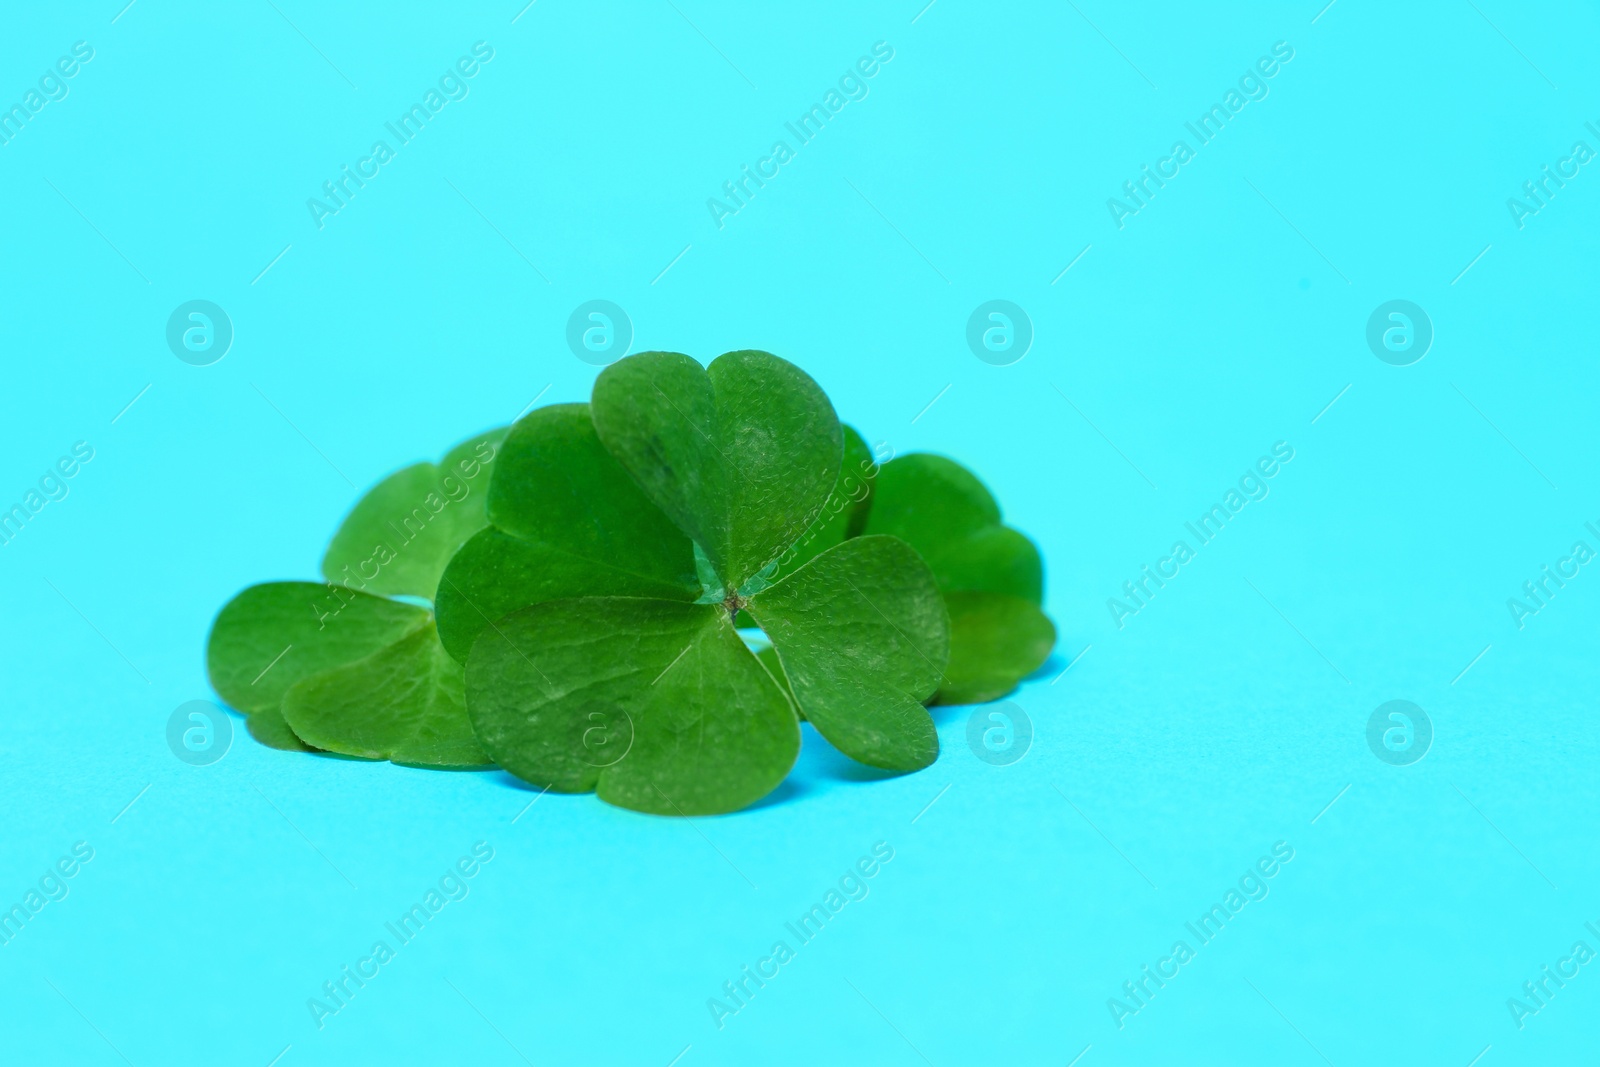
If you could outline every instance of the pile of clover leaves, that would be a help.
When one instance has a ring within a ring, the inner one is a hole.
[[[247,716],[251,735],[273,747],[440,767],[499,766],[525,781],[561,792],[595,791],[603,801],[638,811],[685,816],[739,810],[774,790],[797,760],[803,719],[845,755],[876,768],[908,773],[933,763],[940,747],[926,703],[978,703],[1003,695],[1046,660],[1056,632],[1041,610],[1042,564],[1033,542],[1002,523],[998,505],[976,476],[944,457],[912,453],[879,465],[809,375],[763,351],[725,353],[706,368],[684,354],[646,353],[622,359],[598,375],[590,404],[550,405],[384,480],[360,500],[335,535],[322,565],[326,582],[270,582],[245,589],[219,612],[209,640],[208,667],[216,692]]]

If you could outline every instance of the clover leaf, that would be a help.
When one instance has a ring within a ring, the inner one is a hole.
[[[591,404],[556,404],[455,446],[438,464],[419,463],[388,476],[358,502],[337,531],[322,562],[326,583],[274,582],[245,589],[217,615],[207,663],[218,694],[248,715],[250,732],[265,744],[428,766],[501,766],[527,781],[643,812],[690,816],[739,810],[777,787],[797,758],[802,719],[846,755],[874,767],[906,773],[932,764],[940,745],[926,702],[993,700],[1039,666],[1054,645],[1055,629],[1042,612],[1042,564],[1031,540],[1003,524],[998,506],[976,476],[943,457],[915,455],[878,467],[859,432],[841,425],[821,388],[797,367],[762,351],[728,352],[705,367],[686,356],[655,351],[617,361],[598,376]],[[759,626],[767,641],[746,640],[737,627]]]
[[[293,732],[284,718],[279,707],[246,716],[246,726],[251,736],[265,746],[287,751],[315,752],[320,750],[307,744]]]
[[[967,469],[943,456],[912,454],[893,459],[879,470],[865,532],[896,535],[912,545],[930,566],[946,599],[951,621],[950,659],[937,699],[947,703],[976,703],[995,699],[1014,689],[1018,681],[1041,666],[1055,643],[1055,628],[1042,611],[1042,565],[1037,549],[1025,535],[1002,524],[1000,508],[982,482]]]
[[[427,625],[429,612],[416,606],[326,584],[307,582],[272,582],[249,587],[224,606],[213,624],[207,648],[208,672],[214,689],[229,705],[246,714],[253,737],[275,747],[302,748],[280,714],[284,697],[292,685],[317,673],[367,657]]]
[[[950,659],[937,699],[947,704],[976,704],[995,700],[1014,690],[1019,680],[1039,669],[1052,651],[1056,638],[1055,627],[1036,605],[1020,598],[982,591],[955,591],[944,594],[951,620]]]
[[[488,494],[488,527],[467,541],[445,569],[439,584],[437,604],[441,642],[454,658],[464,663],[479,632],[512,611],[547,600],[581,596],[628,596],[693,601],[700,595],[692,543],[643,494],[630,476],[601,444],[586,404],[563,404],[538,409],[517,422],[504,441]]]
[[[433,600],[441,572],[459,547],[486,524],[485,503],[497,447],[508,431],[504,427],[466,440],[449,451],[438,465],[427,463],[413,465],[388,476],[359,501],[335,533],[321,567],[326,580],[380,595],[410,595]]]
[[[228,703],[247,714],[250,734],[271,747],[294,750],[313,748],[350,756],[436,766],[473,766],[487,763],[465,716],[460,665],[447,656],[437,640],[431,614],[424,608],[330,584],[280,581],[249,587],[224,607],[213,626],[207,655],[213,686]]]
[[[910,546],[893,536],[868,536],[847,540],[817,556],[788,577],[752,596],[745,606],[769,638],[797,704],[822,736],[847,755],[870,766],[899,771],[919,770],[935,761],[939,750],[934,724],[922,703],[938,689],[950,654],[950,623],[931,570]]]
[[[824,551],[862,533],[870,508],[872,491],[878,467],[865,441],[853,427],[841,424],[844,446],[842,461],[836,481],[823,507],[804,533],[780,558],[770,580],[775,582],[798,569]]]
[[[843,446],[842,433],[832,406],[818,385],[799,368],[766,352],[742,351],[721,355],[706,368],[681,353],[650,352],[626,358],[607,367],[595,381],[591,411],[598,436],[649,498],[702,550],[729,594],[735,593],[795,543],[819,514],[837,481]]]
[[[465,716],[463,668],[443,650],[431,622],[365,658],[314,674],[294,684],[285,695],[281,715],[298,737],[316,747],[349,755],[422,765],[471,766],[489,763]]]
[[[468,714],[485,749],[501,766],[524,779],[563,792],[597,791],[601,799],[635,811],[692,816],[737,810],[764,796],[779,784],[797,757],[800,739],[797,718],[781,687],[739,637],[723,607],[653,599],[599,597],[549,601],[515,612],[482,632],[473,646],[466,673]]]
[[[487,762],[466,718],[460,665],[443,653],[429,610],[375,594],[432,598],[439,573],[466,537],[484,526],[490,467],[505,429],[474,436],[449,451],[440,465],[417,464],[387,477],[357,503],[336,533],[323,562],[328,583],[280,582],[250,587],[225,606],[213,625],[207,657],[214,688],[226,701],[247,714],[250,734],[271,747],[294,749],[313,747],[347,755],[437,766],[477,766]]]
[[[768,634],[800,713],[843,753],[871,765],[898,771],[918,770],[935,760],[939,748],[933,723],[921,702],[935,692],[948,656],[948,617],[932,575],[913,549],[892,538],[845,540],[864,494],[841,473],[846,438],[821,388],[797,368],[764,352],[734,352],[718,358],[705,370],[686,356],[650,352],[609,366],[596,382],[592,412],[598,435],[644,490],[696,542],[723,583],[724,603],[735,619],[743,608]],[[854,460],[863,473],[872,466],[865,443],[852,431]],[[837,501],[844,521],[830,521],[829,500]],[[819,521],[812,543],[800,542]]]
[[[440,631],[452,652],[468,640],[468,713],[486,750],[506,769],[536,784],[569,791],[595,790],[608,802],[655,813],[732,811],[775,787],[795,757],[792,746],[772,741],[775,721],[794,742],[797,709],[846,754],[894,771],[919,769],[937,757],[937,737],[922,701],[935,692],[948,651],[948,618],[932,574],[911,547],[889,536],[846,540],[851,524],[860,522],[874,464],[859,434],[849,433],[853,476],[833,465],[828,493],[793,479],[794,469],[770,466],[767,487],[742,485],[743,472],[709,492],[741,444],[696,451],[687,438],[653,453],[628,434],[607,439],[599,400],[587,412],[580,404],[528,416],[507,437],[489,494],[490,528],[472,538],[446,570],[439,592]],[[635,356],[620,362],[622,384],[645,397],[678,395],[666,432],[696,427],[677,425],[676,410],[693,408],[696,387],[730,382],[761,390],[759,410],[745,418],[705,407],[701,427],[740,425],[733,439],[759,442],[760,457],[813,454],[823,460],[843,431],[814,383],[774,357],[746,352],[717,360],[707,372],[685,357]],[[766,663],[747,649],[733,626],[742,611],[765,627],[775,649]],[[696,525],[728,534],[719,558],[677,528]],[[759,492],[782,502],[787,525],[780,529],[753,508]],[[755,750],[733,740],[740,715],[760,723]],[[690,724],[722,746],[679,752]],[[630,731],[626,748],[594,748],[595,738],[613,736],[620,722]],[[803,507],[802,492],[821,502]],[[646,425],[636,411],[628,425]]]
[[[800,538],[758,577],[766,583],[775,582],[792,573],[824,551],[861,532],[870,507],[872,485],[877,473],[877,464],[859,432],[847,425],[841,424],[844,442],[843,459],[837,480],[824,506]],[[735,624],[742,628],[756,625],[746,613],[740,613]]]

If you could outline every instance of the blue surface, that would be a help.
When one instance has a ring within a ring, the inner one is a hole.
[[[1534,1014],[1522,988],[1581,942],[1600,950],[1595,647],[1600,581],[1585,565],[1534,614],[1517,620],[1507,603],[1580,541],[1600,550],[1593,305],[1600,180],[1583,164],[1549,200],[1507,204],[1581,142],[1600,150],[1594,10],[1576,3],[1242,4],[811,4],[780,10],[722,3],[366,5],[107,3],[13,6],[0,39],[0,101],[19,100],[79,40],[94,51],[0,150],[6,216],[0,506],[10,507],[81,440],[94,454],[0,551],[5,693],[0,899],[63,889],[0,949],[6,1063],[145,1064],[919,1064],[1545,1064],[1567,1060],[1600,1038],[1600,966],[1584,965]],[[1058,655],[1013,697],[1036,731],[1021,761],[994,767],[968,750],[968,709],[936,709],[944,755],[924,773],[888,780],[854,770],[811,735],[791,783],[752,811],[690,822],[637,816],[580,796],[535,796],[503,773],[438,773],[268,751],[243,735],[210,767],[179,762],[164,735],[175,707],[210,695],[201,653],[213,612],[247,583],[313,576],[325,542],[358,493],[389,471],[541,402],[585,399],[597,369],[568,350],[568,314],[595,298],[626,309],[636,350],[767,348],[805,367],[872,442],[951,454],[978,471],[1045,554]],[[494,56],[320,229],[307,204],[481,40]],[[1026,309],[1035,338],[1021,361],[996,367],[967,348],[967,316],[995,298]],[[235,334],[221,362],[192,366],[167,348],[168,315],[191,299],[223,307]],[[1425,359],[1395,367],[1367,346],[1368,315],[1396,298],[1424,308],[1435,333]],[[1368,717],[1397,698],[1424,708],[1435,734],[1425,759],[1394,767],[1368,746]],[[894,53],[808,144],[785,130],[881,40]],[[1294,454],[1207,545],[1185,531],[1280,441]],[[408,945],[385,931],[481,841],[494,854]],[[786,930],[881,841],[894,854],[809,944]],[[1208,945],[1187,930],[1280,841],[1294,853]],[[1206,144],[1187,131],[1278,43],[1294,51]],[[706,202],[781,139],[794,156],[719,228]],[[382,938],[395,953],[320,1029],[307,1003]],[[794,954],[720,1029],[707,1002],[782,939]],[[1195,554],[1119,628],[1107,603],[1182,538]],[[1193,154],[1120,228],[1106,202],[1183,139]],[[1152,998],[1131,1001],[1122,988],[1168,957],[1181,939],[1193,954]],[[80,841],[94,853],[70,878],[43,878]]]

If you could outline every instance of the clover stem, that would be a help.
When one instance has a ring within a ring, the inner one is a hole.
[[[736,592],[730,592],[724,600],[724,607],[728,610],[730,617],[730,621],[736,619],[739,612],[744,606],[745,602]]]

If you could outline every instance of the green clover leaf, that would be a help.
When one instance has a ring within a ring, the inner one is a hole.
[[[824,506],[802,536],[755,580],[748,584],[751,588],[780,581],[826,550],[860,534],[870,509],[872,488],[878,467],[860,433],[848,425],[842,425],[844,444],[843,460],[837,480]],[[746,613],[740,613],[735,623],[742,628],[756,626]]]
[[[326,580],[385,596],[410,595],[432,600],[443,569],[460,546],[488,523],[484,508],[497,448],[508,431],[504,427],[468,439],[449,451],[438,465],[427,463],[413,465],[388,476],[359,501],[336,531],[321,565]]]
[[[846,434],[853,473],[832,465],[831,487],[774,457],[812,454],[820,466],[843,432],[814,384],[774,356],[742,352],[720,358],[707,372],[686,357],[652,354],[622,360],[597,385],[590,430],[581,407],[522,421],[507,438],[490,492],[490,529],[474,538],[448,567],[439,594],[441,629],[452,652],[468,635],[468,712],[485,748],[503,767],[531,782],[566,791],[594,790],[609,803],[657,813],[733,810],[774,788],[794,759],[796,708],[845,753],[872,765],[901,771],[922,768],[938,756],[937,734],[922,702],[936,691],[948,653],[949,621],[933,575],[913,549],[892,537],[845,539],[863,520],[875,466],[859,433]],[[764,626],[775,648],[767,662],[748,651],[732,625],[742,609]],[[584,742],[614,733],[626,722],[631,744],[621,753]],[[684,754],[690,727],[722,746]],[[744,485],[745,471],[728,464],[737,454],[768,483]],[[670,526],[670,510],[681,528],[700,530],[719,555]],[[757,500],[782,500],[780,525],[756,506]],[[650,561],[617,585],[619,561]],[[470,620],[457,634],[457,589]],[[648,588],[677,578],[669,599]],[[628,432],[606,434],[607,395],[613,422]],[[739,399],[759,397],[754,413],[739,410]],[[604,545],[573,542],[606,533]]]
[[[873,487],[878,467],[865,441],[853,427],[841,425],[844,445],[843,458],[837,479],[824,506],[805,532],[779,559],[770,581],[777,582],[828,549],[862,532],[870,510]]]
[[[441,641],[452,656],[465,664],[477,634],[505,614],[548,600],[587,596],[625,596],[694,601],[700,594],[691,542],[646,497],[597,436],[587,404],[564,404],[538,409],[517,422],[504,441],[487,497],[489,526],[469,540],[443,570],[436,603]]]
[[[923,704],[940,687],[951,644],[950,623],[931,570],[908,544],[891,536],[865,536],[844,541],[815,557],[790,576],[752,596],[745,606],[772,642],[786,680],[803,714],[834,747],[862,763],[889,770],[913,771],[933,763],[940,751],[934,725]]]
[[[1024,534],[1002,524],[1000,508],[982,482],[967,469],[942,456],[912,453],[890,461],[879,470],[864,531],[898,536],[914,547],[931,568],[946,599],[951,621],[950,659],[937,699],[947,703],[978,703],[1002,697],[1045,661],[1055,642],[1055,628],[1042,611],[1042,564],[1036,547]]]
[[[729,594],[738,591],[795,543],[820,513],[837,481],[843,448],[842,434],[834,409],[818,385],[799,368],[766,352],[742,351],[723,354],[705,368],[688,356],[662,352],[644,353],[615,362],[596,378],[591,411],[599,437],[649,498],[700,547]]]
[[[690,357],[657,351],[623,359],[600,373],[591,404],[556,404],[387,477],[354,505],[322,561],[327,583],[275,582],[246,588],[218,614],[208,645],[208,667],[217,693],[249,716],[249,732],[264,744],[442,768],[499,764],[524,780],[563,792],[594,791],[604,801],[640,812],[683,816],[737,811],[780,784],[798,756],[802,718],[842,752],[873,767],[908,773],[932,764],[940,745],[926,702],[993,700],[1039,666],[1054,645],[1055,629],[1041,611],[1042,565],[1032,541],[1002,523],[998,506],[979,480],[950,459],[910,455],[879,468],[860,433],[841,425],[821,388],[798,368],[765,352],[726,353],[704,368]],[[771,645],[753,653],[735,625],[758,625]]]
[[[799,724],[784,691],[736,633],[728,612],[720,606],[635,598],[584,598],[543,602],[516,612],[483,631],[474,644],[466,669],[467,703],[473,725],[485,749],[501,766],[525,780],[564,792],[596,791],[602,800],[637,811],[678,816],[736,811],[765,795],[781,782],[799,753]]]
[[[1055,627],[1037,606],[1025,600],[1003,594],[977,591],[955,591],[944,594],[951,620],[950,661],[937,699],[949,704],[978,704],[998,699],[1015,689],[1019,680],[1039,669],[1052,651],[1056,638]]]
[[[427,609],[334,585],[304,582],[274,582],[247,588],[224,607],[212,627],[207,661],[213,686],[228,704],[246,713],[250,734],[265,745],[286,750],[320,749],[344,755],[430,766],[481,766],[488,762],[472,732],[462,697],[462,667],[444,653]]]
[[[272,582],[249,587],[224,606],[213,624],[207,648],[208,671],[214,689],[228,704],[247,715],[252,736],[274,748],[304,748],[284,721],[281,710],[286,692],[299,681],[372,655],[428,625],[429,613],[422,608],[330,584],[306,582]]]
[[[430,622],[399,640],[362,659],[314,674],[294,684],[285,695],[281,716],[300,739],[316,747],[344,754],[418,765],[475,766],[489,763],[465,716],[463,667],[444,651]]]
[[[314,752],[318,750],[298,737],[288,725],[279,707],[246,716],[246,726],[251,736],[265,746],[287,751]]]
[[[444,655],[429,610],[379,595],[433,598],[440,573],[465,539],[485,526],[490,471],[504,428],[475,436],[451,449],[440,464],[416,464],[387,477],[358,501],[335,535],[322,564],[328,583],[280,582],[250,587],[225,606],[213,624],[207,662],[215,689],[227,702],[247,714],[250,733],[265,745],[286,749],[316,748],[351,756],[437,766],[481,766],[487,762],[466,718],[460,665]]]

